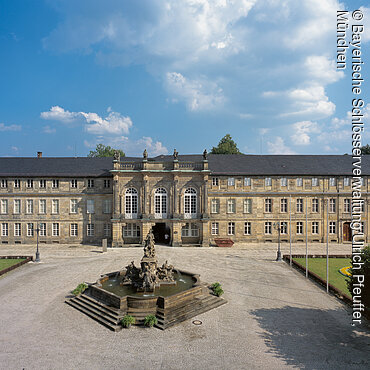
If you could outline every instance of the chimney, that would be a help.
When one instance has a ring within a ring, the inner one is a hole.
[[[37,152],[37,158],[42,158],[42,152]]]

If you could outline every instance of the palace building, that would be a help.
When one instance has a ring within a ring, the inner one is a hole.
[[[214,244],[214,238],[229,238],[236,242],[277,242],[279,224],[281,242],[304,242],[307,236],[309,242],[326,242],[328,236],[330,242],[351,242],[352,157],[347,155],[210,155],[199,155],[164,155],[148,158],[145,150],[143,157],[85,158],[46,158],[39,152],[37,158],[0,158],[0,236],[2,244],[36,244],[37,236],[40,243],[100,244],[105,237],[112,246],[141,245],[151,227],[157,242],[174,246],[189,245],[209,246]],[[367,222],[369,218],[368,187],[368,177],[370,173],[370,156],[362,156],[362,182],[360,186],[364,200],[361,204],[362,228],[367,242],[369,233]]]

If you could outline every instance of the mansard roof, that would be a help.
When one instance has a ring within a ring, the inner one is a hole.
[[[218,175],[270,176],[307,176],[344,175],[351,176],[353,158],[349,155],[225,155],[216,155],[208,154],[208,161],[211,174]],[[11,158],[0,158],[0,176],[18,176],[69,177],[92,177],[111,176],[110,172],[113,168],[112,158],[63,157],[23,158],[17,157]],[[203,162],[203,155],[178,155],[179,162]],[[362,175],[370,175],[370,155],[361,157]],[[173,155],[161,155],[153,158],[148,158],[148,162],[173,162]],[[121,162],[142,162],[142,157],[122,157]]]

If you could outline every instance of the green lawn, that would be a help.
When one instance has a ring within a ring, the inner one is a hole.
[[[16,264],[25,260],[26,259],[0,259],[0,271]]]
[[[339,269],[343,267],[351,266],[351,258],[329,258],[329,283],[331,284],[341,291],[349,296],[351,296],[347,288],[346,281],[346,277],[339,273]],[[319,276],[326,282],[326,258],[308,258],[308,269]],[[292,258],[298,263],[305,267],[305,258]]]

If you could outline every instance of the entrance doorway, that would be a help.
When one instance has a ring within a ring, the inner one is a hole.
[[[344,223],[343,224],[343,241],[346,242],[351,241],[352,239],[352,231],[350,226],[350,222],[346,222]]]
[[[154,238],[156,243],[169,244],[170,244],[170,228],[166,226],[166,223],[156,223],[154,227],[153,225],[152,231],[153,229]]]

